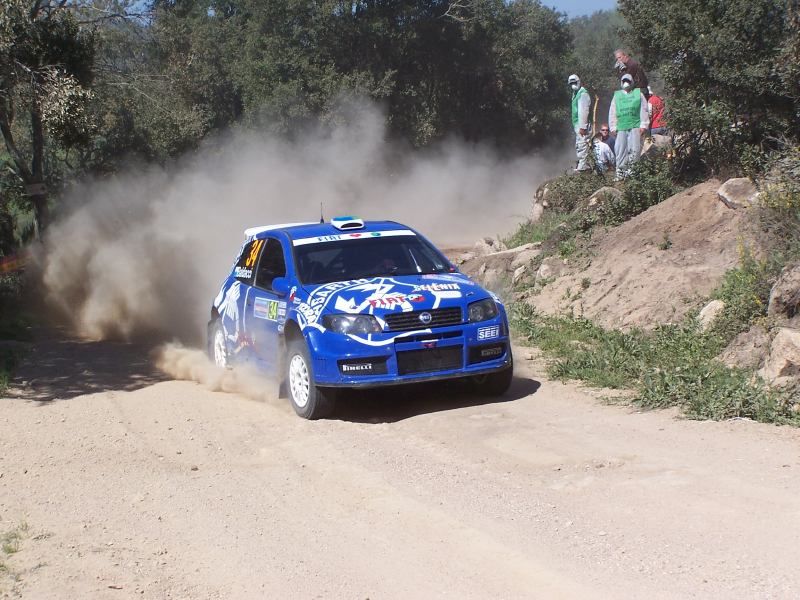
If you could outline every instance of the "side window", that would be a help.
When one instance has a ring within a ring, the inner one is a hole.
[[[255,285],[260,288],[271,290],[273,280],[277,277],[284,277],[286,274],[286,268],[282,244],[276,239],[270,238],[266,240],[266,244],[259,263],[257,272]]]
[[[254,271],[256,266],[259,254],[264,244],[265,240],[253,240],[245,246],[234,270],[234,277],[243,283],[252,284]]]

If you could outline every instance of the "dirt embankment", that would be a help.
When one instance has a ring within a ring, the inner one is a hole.
[[[752,214],[745,210],[731,210],[718,199],[719,181],[712,180],[686,190],[651,208],[618,227],[599,233],[592,241],[590,251],[591,262],[584,271],[568,274],[545,286],[537,297],[530,300],[537,308],[549,313],[565,310],[584,315],[606,327],[651,327],[655,324],[680,321],[689,310],[696,308],[720,284],[725,273],[739,264],[743,248],[757,248],[757,240],[753,237]]]

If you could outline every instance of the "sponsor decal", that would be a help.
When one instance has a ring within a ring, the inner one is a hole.
[[[236,267],[234,271],[234,275],[236,278],[249,279],[252,277],[252,269],[241,267]]]
[[[426,291],[430,292],[449,291],[457,291],[461,289],[460,285],[457,283],[433,283],[431,284],[423,284],[414,286],[414,291]]]
[[[407,236],[412,236],[416,235],[412,230],[398,230],[382,231],[341,234],[337,234],[305,238],[301,238],[293,240],[293,245],[296,246],[329,242],[336,241],[346,241],[359,239],[368,235],[371,237],[384,237]]]
[[[373,370],[373,363],[353,363],[351,364],[342,364],[341,368],[344,373],[353,372],[368,372]]]
[[[408,295],[400,295],[384,296],[377,298],[370,299],[368,304],[372,307],[387,308],[391,308],[407,302],[417,303],[424,302],[425,300],[424,296],[420,294],[410,294]]]
[[[256,298],[254,302],[254,311],[253,313],[255,317],[272,321],[277,320],[279,310],[278,301],[264,298]]]
[[[477,333],[477,340],[485,340],[494,339],[500,336],[500,325],[492,325],[494,326],[484,327],[478,328]]]
[[[480,351],[480,354],[482,358],[497,356],[501,355],[503,352],[503,347],[499,346],[489,348],[485,348]]]
[[[279,302],[278,301],[277,316],[279,320],[284,320],[286,316],[287,310],[287,303],[283,301]]]

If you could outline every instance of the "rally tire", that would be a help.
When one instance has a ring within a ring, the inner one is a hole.
[[[303,339],[296,339],[289,342],[287,352],[285,364],[285,386],[288,397],[297,415],[303,418],[311,420],[324,418],[332,412],[335,404],[335,390],[328,388],[321,388],[315,385],[312,364],[307,347]]]
[[[226,338],[222,325],[221,320],[217,319],[213,323],[209,329],[208,350],[209,357],[218,367],[227,368],[231,366],[230,360],[230,356]]]
[[[511,384],[513,377],[513,366],[509,366],[501,371],[473,377],[473,382],[475,390],[479,395],[492,397],[501,396],[507,392]]]

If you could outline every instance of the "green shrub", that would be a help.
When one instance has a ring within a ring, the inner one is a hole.
[[[594,173],[583,173],[581,174],[564,174],[548,182],[546,199],[550,210],[564,213],[568,213],[574,210],[580,201],[588,198],[599,189],[611,183],[610,175],[601,175]]]
[[[507,238],[502,240],[507,247],[512,248],[520,246],[529,243],[541,243],[551,238],[553,234],[559,227],[568,222],[570,215],[555,211],[546,211],[540,220],[534,223],[530,221],[523,222],[518,227],[517,231]]]
[[[800,415],[792,411],[792,404],[782,393],[769,390],[745,371],[729,368],[714,359],[721,348],[719,335],[702,333],[693,317],[680,325],[663,325],[651,332],[606,330],[585,319],[545,316],[526,305],[514,305],[512,312],[512,321],[518,333],[539,347],[552,360],[548,371],[551,376],[561,379],[578,379],[595,386],[614,388],[630,388],[638,392],[634,403],[647,408],[681,407],[689,418],[718,419],[745,417],[766,422],[791,422],[800,424]]]
[[[601,217],[603,223],[609,225],[618,225],[643,212],[647,209],[665,200],[677,192],[679,188],[674,182],[672,170],[672,163],[665,157],[639,160],[633,165],[630,175],[625,179],[622,196],[612,200],[604,206]]]

